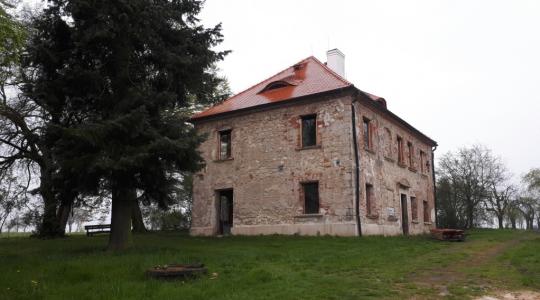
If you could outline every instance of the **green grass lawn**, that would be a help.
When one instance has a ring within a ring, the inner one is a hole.
[[[0,299],[281,299],[362,299],[377,298],[390,299],[411,297],[428,298],[437,297],[439,290],[429,285],[429,276],[443,270],[451,270],[458,278],[449,283],[450,297],[456,299],[484,293],[491,288],[525,289],[540,290],[540,235],[528,232],[504,230],[473,230],[465,243],[450,243],[434,241],[426,237],[368,237],[358,238],[274,236],[208,238],[191,237],[176,233],[153,233],[134,236],[135,248],[121,254],[115,254],[104,251],[108,236],[88,238],[80,235],[58,240],[38,240],[25,237],[0,238]],[[157,264],[202,262],[209,268],[209,274],[198,279],[185,281],[162,281],[147,279],[143,272]],[[486,251],[501,248],[482,259],[475,258]]]

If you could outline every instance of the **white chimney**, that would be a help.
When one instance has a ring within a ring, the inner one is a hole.
[[[340,50],[336,48],[337,49],[328,50],[327,53],[327,66],[336,73],[342,77],[345,78],[345,56]]]

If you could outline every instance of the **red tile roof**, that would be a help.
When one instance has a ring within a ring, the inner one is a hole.
[[[310,56],[296,64],[257,84],[215,106],[209,108],[193,116],[192,120],[257,106],[272,103],[290,100],[300,97],[334,90],[351,86],[352,84],[334,72],[324,64],[314,57]],[[373,101],[381,98],[376,96],[366,93]],[[273,84],[281,87],[272,89]]]

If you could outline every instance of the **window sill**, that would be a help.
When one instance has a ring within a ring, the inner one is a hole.
[[[369,219],[374,219],[374,220],[379,218],[379,215],[377,214],[372,214],[365,216]]]
[[[364,147],[364,150],[369,153],[373,154],[377,154],[376,153],[372,148],[368,148]]]
[[[323,214],[317,213],[313,214],[307,214],[297,215],[293,217],[295,218],[322,218],[323,216]]]
[[[414,220],[410,221],[414,224],[418,224],[420,222],[416,220]]]
[[[320,145],[313,145],[315,146],[310,146],[298,148],[294,149],[297,151],[306,150],[319,149],[323,147]]]
[[[398,166],[402,168],[406,168],[408,166],[402,162],[398,162]]]
[[[390,157],[384,156],[384,159],[389,162],[393,163],[396,161],[394,159]]]
[[[413,167],[409,167],[408,169],[412,172],[416,173],[417,171],[417,169]]]
[[[421,173],[421,176],[425,178],[428,178],[428,175],[424,173]]]
[[[214,162],[218,163],[230,161],[234,160],[234,159],[233,157],[229,157],[231,158],[221,159],[214,160]]]
[[[432,222],[424,222],[424,225],[432,225]]]

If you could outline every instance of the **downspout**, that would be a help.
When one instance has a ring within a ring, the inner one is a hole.
[[[352,134],[355,163],[355,178],[356,182],[355,187],[355,211],[358,236],[362,236],[361,224],[360,215],[360,205],[359,200],[360,196],[359,175],[360,177],[359,156],[356,128],[356,116],[354,104],[356,100],[355,98],[351,103],[351,110]]]
[[[434,156],[434,151],[436,151],[437,147],[438,146],[436,146],[432,148],[431,157],[432,172],[433,186],[433,190],[435,217],[434,224],[435,222],[435,228],[439,227],[438,226],[437,213],[437,208],[436,189],[435,167]]]

